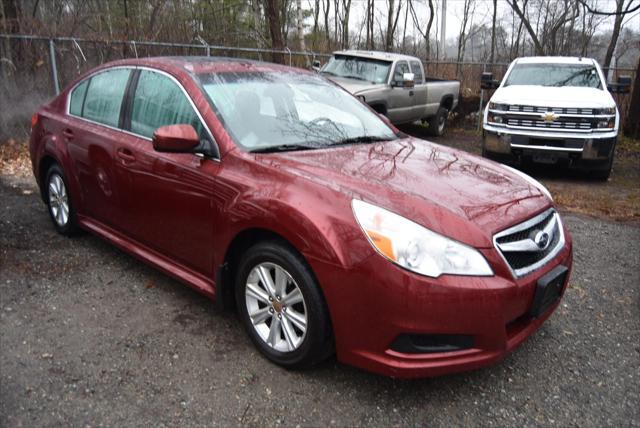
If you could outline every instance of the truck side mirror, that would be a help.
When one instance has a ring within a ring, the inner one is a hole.
[[[415,85],[415,77],[414,73],[404,73],[403,76],[403,86],[406,88],[413,88]]]
[[[481,89],[487,89],[489,90],[498,88],[500,84],[500,82],[494,79],[493,74],[494,73],[488,72],[483,72],[481,75]]]
[[[622,75],[624,76],[619,76],[616,83],[610,83],[607,85],[610,92],[614,93],[627,94],[630,92],[631,81],[631,77],[627,75]]]
[[[320,71],[321,67],[321,62],[318,60],[314,60],[312,63],[312,69],[316,71]]]

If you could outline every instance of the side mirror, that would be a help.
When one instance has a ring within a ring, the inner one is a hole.
[[[160,127],[154,132],[152,140],[153,147],[156,151],[161,152],[188,153],[192,151],[200,145],[200,141],[197,133],[193,126],[184,124],[178,125],[169,125]]]
[[[494,79],[493,74],[494,73],[488,72],[483,72],[481,76],[481,89],[485,89],[489,90],[498,88],[500,84],[500,82]]]
[[[415,85],[415,77],[414,73],[404,73],[403,76],[403,86],[406,88],[413,88]]]
[[[321,68],[321,62],[318,60],[313,60],[312,64],[311,69],[317,72],[320,72]]]
[[[627,94],[630,92],[631,81],[631,77],[627,75],[619,76],[616,83],[610,83],[607,85],[610,92],[614,93]]]

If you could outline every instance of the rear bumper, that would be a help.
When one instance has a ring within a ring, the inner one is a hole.
[[[544,267],[522,278],[513,279],[494,250],[482,250],[496,272],[493,277],[466,277],[446,275],[435,279],[417,275],[391,264],[377,255],[372,256],[355,269],[342,270],[332,266],[313,266],[323,287],[331,314],[336,338],[337,357],[340,361],[377,373],[394,377],[407,378],[436,376],[479,368],[499,361],[537,330],[556,308],[559,300],[536,319],[529,315],[538,279],[559,265],[565,265],[570,271],[572,264],[572,244],[569,238],[563,250]],[[407,335],[427,337],[465,338],[455,343],[464,345],[441,352],[434,350],[423,352],[398,351],[398,338]],[[568,274],[561,288],[563,294],[569,278]]]

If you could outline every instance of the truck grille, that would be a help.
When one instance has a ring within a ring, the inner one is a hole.
[[[590,130],[594,128],[594,123],[584,120],[579,120],[565,119],[555,120],[551,122],[547,122],[543,120],[529,119],[507,118],[506,124],[511,126],[528,127],[549,129]]]
[[[494,244],[516,278],[521,277],[543,266],[563,248],[565,241],[560,218],[555,210],[552,208],[520,224],[500,232],[494,236]]]
[[[505,126],[509,128],[545,130],[560,132],[580,132],[589,133],[593,131],[606,131],[610,129],[605,126],[604,128],[599,128],[599,123],[606,122],[616,117],[611,114],[603,114],[601,110],[593,108],[577,108],[545,107],[522,105],[502,105],[497,109],[493,109],[489,111],[501,121],[489,120],[493,125],[501,126]]]

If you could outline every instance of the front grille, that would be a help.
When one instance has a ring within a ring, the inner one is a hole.
[[[577,130],[590,130],[598,126],[593,122],[583,119],[583,120],[560,119],[549,122],[543,120],[516,118],[506,118],[506,124],[510,126],[528,127],[548,129]]]
[[[549,107],[529,106],[523,105],[510,105],[508,110],[511,112],[543,113],[551,111],[558,114],[586,115],[593,115],[597,113],[591,108],[561,108],[557,107],[553,108]]]
[[[500,121],[496,122],[490,116],[489,121],[496,126],[504,126],[519,129],[532,129],[545,131],[568,132],[580,132],[587,133],[595,131],[602,131],[610,129],[598,127],[601,122],[611,120],[616,115],[605,114],[600,110],[593,108],[544,107],[525,105],[503,105],[489,111]]]
[[[564,245],[564,237],[559,215],[554,209],[550,209],[533,218],[499,233],[494,236],[494,244],[515,276],[521,277],[543,266],[561,250]],[[539,245],[544,239],[544,234],[548,235],[544,246]]]

